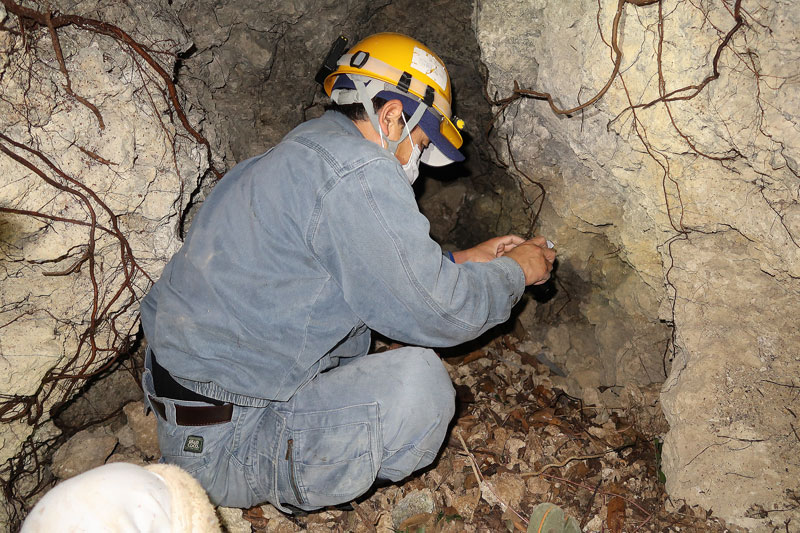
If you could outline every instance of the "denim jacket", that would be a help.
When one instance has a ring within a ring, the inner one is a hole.
[[[285,401],[315,375],[338,364],[339,358],[363,355],[369,350],[371,329],[403,343],[434,347],[450,346],[469,341],[507,318],[524,291],[524,273],[514,260],[502,257],[486,263],[455,264],[443,257],[440,246],[429,237],[429,221],[419,212],[414,192],[394,155],[364,138],[350,119],[330,110],[321,117],[299,125],[269,152],[237,164],[215,187],[195,217],[185,241],[142,302],[141,315],[145,335],[158,360],[181,384],[203,395],[244,405],[263,406],[272,400]]]

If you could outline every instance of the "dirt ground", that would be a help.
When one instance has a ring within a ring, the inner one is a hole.
[[[645,390],[631,394],[630,409],[607,410],[587,405],[554,387],[550,378],[551,369],[538,361],[534,344],[520,344],[513,335],[505,335],[474,351],[454,355],[442,354],[457,391],[458,410],[446,445],[432,468],[399,484],[380,488],[353,504],[353,511],[327,510],[300,517],[287,517],[268,505],[247,510],[228,530],[254,532],[336,531],[347,532],[526,532],[532,510],[544,501],[556,504],[586,532],[735,532],[741,529],[728,527],[701,509],[694,509],[667,497],[659,464],[659,432],[665,424],[651,398],[657,398],[657,387],[650,391],[650,403]]]

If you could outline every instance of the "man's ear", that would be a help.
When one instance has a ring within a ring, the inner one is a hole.
[[[384,132],[387,136],[391,134],[391,126],[395,126],[400,123],[403,110],[402,102],[398,99],[393,99],[386,102],[381,108],[378,114],[379,123]]]

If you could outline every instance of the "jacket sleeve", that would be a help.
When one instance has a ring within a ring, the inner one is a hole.
[[[442,256],[441,247],[429,237],[429,222],[419,211],[412,189],[396,163],[387,159],[377,159],[344,176],[321,198],[309,231],[307,241],[313,253],[340,287],[348,305],[370,328],[398,341],[426,346],[451,346],[471,340],[493,326],[508,319],[512,306],[518,302],[524,290],[524,274],[520,266],[511,258],[499,258],[487,263],[454,264]]]

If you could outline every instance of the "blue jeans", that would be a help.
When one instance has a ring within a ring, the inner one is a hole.
[[[432,463],[441,445],[454,410],[454,391],[448,375],[437,355],[431,350],[413,347],[399,349],[343,360],[345,364],[318,375],[286,402],[273,402],[266,408],[234,406],[231,422],[205,426],[180,426],[175,423],[175,405],[202,406],[202,402],[172,400],[155,395],[148,350],[143,378],[146,406],[150,396],[166,405],[166,420],[157,415],[159,441],[163,461],[178,465],[198,479],[216,505],[245,508],[268,502],[286,512],[283,502],[307,511],[350,501],[369,490],[377,477],[397,481]]]

